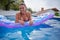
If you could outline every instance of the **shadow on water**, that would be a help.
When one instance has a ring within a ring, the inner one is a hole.
[[[52,19],[60,21],[60,18],[50,18]]]
[[[8,32],[12,32],[21,31],[22,32],[22,36],[25,40],[29,40],[29,37],[28,39],[27,34],[30,35],[30,33],[34,30],[40,30],[40,28],[53,28],[50,26],[45,24],[41,24],[39,25],[34,27],[32,26],[19,28],[12,28],[0,27],[0,38],[3,38],[5,34],[10,33]]]

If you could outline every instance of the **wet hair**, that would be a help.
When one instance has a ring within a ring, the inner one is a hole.
[[[26,5],[24,4],[20,4],[20,6],[23,5],[26,7]]]

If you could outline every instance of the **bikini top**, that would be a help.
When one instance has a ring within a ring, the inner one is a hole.
[[[30,20],[30,17],[26,14],[24,17],[23,14],[20,13],[19,18],[19,20],[28,21]]]

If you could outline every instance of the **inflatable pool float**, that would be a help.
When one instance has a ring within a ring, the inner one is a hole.
[[[51,18],[53,18],[54,14],[54,11],[50,10],[48,10],[48,11],[44,13],[37,17],[34,17],[33,20],[33,24],[31,25],[29,25],[29,22],[25,22],[24,25],[22,25],[19,23],[15,23],[11,21],[4,19],[6,20],[1,20],[1,17],[0,20],[0,27],[4,27],[11,28],[20,28],[34,26],[32,27],[37,26],[41,24]],[[35,18],[35,19],[34,20],[34,18]]]

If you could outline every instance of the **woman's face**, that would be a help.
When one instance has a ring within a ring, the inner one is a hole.
[[[19,8],[20,12],[25,12],[26,10],[26,6],[24,5],[20,5]]]

